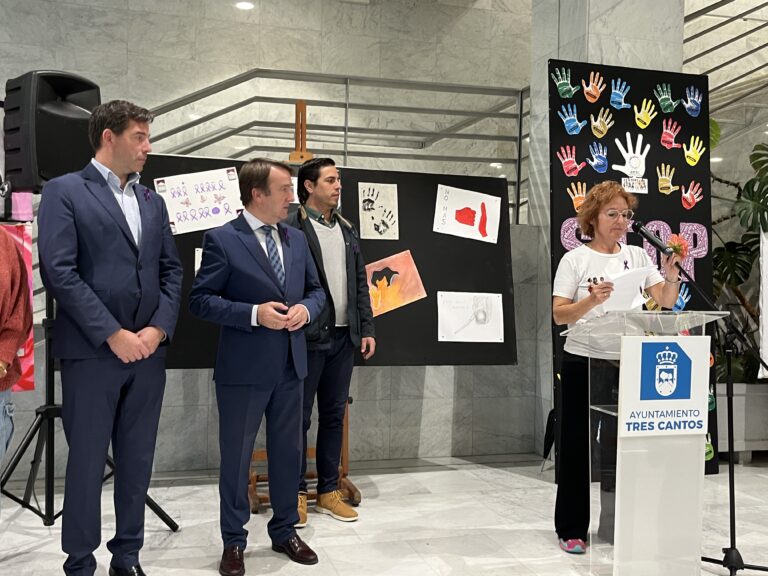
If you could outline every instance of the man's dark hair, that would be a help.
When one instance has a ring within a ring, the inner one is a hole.
[[[109,128],[114,134],[119,135],[127,128],[130,121],[141,123],[151,123],[154,117],[150,111],[125,100],[113,100],[99,105],[92,111],[89,123],[89,140],[95,152],[101,148],[103,131]]]
[[[254,158],[242,165],[239,171],[239,183],[242,205],[247,206],[251,202],[253,189],[258,189],[265,195],[271,195],[268,184],[270,171],[273,167],[279,169],[284,170],[292,175],[293,171],[289,165],[282,162],[264,158]]]
[[[300,204],[305,204],[309,197],[309,193],[303,184],[307,179],[316,185],[319,178],[321,169],[327,166],[336,166],[334,161],[330,158],[314,158],[303,163],[299,169],[298,175],[297,192]]]

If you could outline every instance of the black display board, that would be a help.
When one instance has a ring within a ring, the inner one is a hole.
[[[505,179],[498,178],[383,171],[342,168],[342,213],[359,227],[358,182],[370,182],[398,185],[399,240],[362,240],[362,250],[367,262],[373,262],[405,250],[410,250],[427,293],[426,298],[376,317],[377,351],[369,365],[494,365],[517,364],[507,184]],[[436,295],[437,291],[502,293],[504,320],[504,343],[477,343],[437,342],[437,304]],[[438,184],[488,194],[502,199],[497,243],[493,244],[432,232]]]
[[[563,254],[590,239],[581,237],[576,220],[578,201],[571,198],[605,180],[619,181],[640,200],[634,216],[665,242],[672,233],[688,240],[690,251],[682,266],[711,299],[713,290],[711,236],[709,101],[707,76],[620,67],[560,60],[549,60],[550,205],[552,278]],[[654,263],[659,264],[657,250],[630,229],[625,243],[644,247]],[[564,328],[553,325],[553,347],[557,368],[565,339],[559,335]],[[684,309],[707,310],[707,304],[690,288],[690,298]],[[713,410],[709,416],[709,430],[716,449],[716,416]],[[716,469],[716,459],[707,463],[707,470]],[[667,179],[673,169],[671,184]],[[689,290],[683,282],[681,291]]]
[[[427,297],[376,317],[377,350],[373,358],[365,363],[358,355],[357,364],[375,365],[508,365],[517,363],[507,187],[505,179],[342,168],[342,214],[358,226],[358,181],[397,185],[399,240],[361,240],[361,246],[366,262],[372,262],[406,250],[410,250],[427,293]],[[437,291],[501,293],[504,313],[504,343],[475,343],[437,342]],[[209,368],[214,366],[218,332],[214,325],[196,319],[188,312],[188,297],[193,278],[195,249],[202,246],[203,231],[174,236],[184,268],[181,310],[173,344],[168,348],[168,368]],[[493,244],[432,232],[438,183],[501,198],[501,209],[497,243]],[[242,161],[223,159],[152,154],[149,158],[142,174],[142,181],[150,187],[155,178],[242,165]]]

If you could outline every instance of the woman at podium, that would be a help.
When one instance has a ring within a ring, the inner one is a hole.
[[[589,241],[565,254],[558,265],[553,284],[553,316],[555,324],[572,326],[605,313],[603,304],[613,296],[614,284],[608,280],[628,271],[646,267],[650,269],[643,288],[660,306],[671,309],[676,302],[680,282],[676,265],[680,256],[662,257],[663,277],[642,247],[627,245],[624,241],[638,201],[616,181],[606,181],[591,187],[578,210],[578,221],[582,239]],[[618,375],[619,341],[615,339],[601,339],[567,336],[565,343],[560,373],[561,405],[560,467],[555,510],[555,527],[561,549],[566,552],[578,554],[586,551],[590,514],[590,442],[597,433],[602,434],[601,450],[604,459],[615,459],[615,430],[611,439],[611,430],[590,431],[589,418],[590,395],[589,372],[592,372],[592,399],[605,404],[616,404],[618,400]]]

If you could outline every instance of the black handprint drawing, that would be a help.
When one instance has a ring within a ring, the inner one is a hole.
[[[362,210],[365,212],[371,212],[375,210],[375,204],[378,199],[379,193],[375,188],[368,188],[363,192],[362,203]]]
[[[388,232],[390,228],[394,227],[396,223],[396,219],[392,211],[385,209],[376,217],[373,217],[374,223],[374,229],[379,235],[384,236]]]

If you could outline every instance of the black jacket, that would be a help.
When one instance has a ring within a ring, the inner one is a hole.
[[[348,304],[347,315],[351,340],[356,347],[360,347],[361,337],[375,337],[373,318],[364,260],[360,247],[358,235],[352,223],[342,217],[338,213],[334,213],[334,218],[341,229],[345,244],[347,279],[347,294]],[[290,215],[284,220],[285,224],[295,227],[304,232],[319,275],[321,284],[326,294],[326,303],[321,312],[304,330],[309,350],[319,350],[330,349],[331,343],[330,336],[335,318],[335,310],[324,269],[321,249],[318,238],[305,208],[301,206],[295,213]]]

